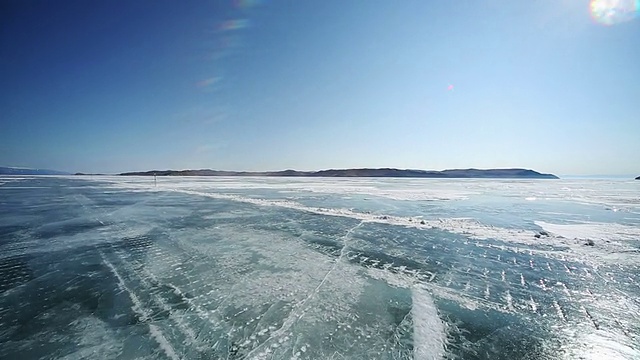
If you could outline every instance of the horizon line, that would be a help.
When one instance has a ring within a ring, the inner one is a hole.
[[[78,171],[60,170],[43,167],[13,166],[0,165],[0,167],[27,170],[43,170],[65,172],[71,174],[83,173],[86,174],[117,175],[122,173],[137,172],[162,171],[178,171],[201,170],[208,170],[226,172],[253,172],[258,173],[291,171],[304,172],[315,172],[333,170],[353,170],[368,169],[372,170],[388,169],[399,170],[422,171],[435,171],[439,172],[449,170],[504,170],[513,169],[530,170],[538,172],[542,174],[551,174],[563,178],[570,177],[593,178],[634,178],[640,175],[640,170],[638,174],[630,173],[625,173],[593,174],[541,172],[532,168],[518,167],[505,167],[487,168],[465,167],[454,168],[434,169],[406,168],[390,167],[360,167],[338,168],[323,168],[315,170],[297,170],[292,168],[288,168],[280,170],[234,170],[224,169],[224,170],[209,168],[182,168],[178,170],[171,168],[144,170],[108,171],[110,172],[96,171]]]

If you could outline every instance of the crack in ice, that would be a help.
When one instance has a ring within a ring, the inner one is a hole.
[[[275,331],[262,343],[247,354],[246,357],[249,357],[264,347],[267,343],[280,336],[291,328],[296,322],[298,320],[302,319],[305,313],[304,307],[306,303],[315,297],[330,275],[335,269],[345,255],[347,246],[348,245],[347,241],[353,232],[365,223],[365,220],[361,221],[355,226],[348,230],[346,234],[340,239],[343,239],[343,246],[339,255],[318,285],[314,288],[308,296],[293,306],[291,313],[283,322],[280,328]]]

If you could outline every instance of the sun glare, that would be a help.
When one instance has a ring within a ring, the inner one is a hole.
[[[591,0],[590,5],[590,13],[593,19],[600,24],[609,25],[613,25],[631,20],[638,15],[640,8],[640,0]]]

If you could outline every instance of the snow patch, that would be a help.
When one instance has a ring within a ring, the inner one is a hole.
[[[613,223],[606,223],[590,222],[574,224],[553,224],[541,221],[537,221],[534,223],[550,233],[570,239],[585,239],[608,240],[612,241],[621,240],[640,240],[640,228]]]
[[[413,337],[414,359],[425,360],[436,360],[444,358],[445,352],[446,333],[444,324],[439,317],[435,304],[427,291],[415,286],[412,290],[412,300],[413,304],[412,308],[413,328]]]

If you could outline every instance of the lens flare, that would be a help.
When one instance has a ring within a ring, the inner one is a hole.
[[[196,83],[196,86],[199,88],[203,89],[208,88],[220,82],[221,81],[221,77],[212,77],[200,81]]]
[[[219,30],[222,31],[226,31],[237,30],[249,27],[250,23],[248,19],[235,19],[233,20],[229,20],[222,22],[219,26]]]
[[[590,5],[590,12],[593,19],[597,22],[604,25],[613,25],[632,20],[633,18],[637,17],[640,11],[640,0],[591,0]]]
[[[234,0],[234,4],[237,8],[244,9],[255,7],[261,4],[263,2],[260,0]]]

